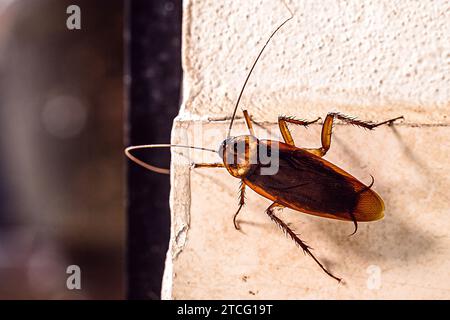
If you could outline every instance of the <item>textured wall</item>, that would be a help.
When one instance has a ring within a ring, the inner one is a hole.
[[[371,173],[375,178],[374,188],[384,199],[387,207],[385,220],[361,225],[357,234],[351,238],[352,224],[313,217],[287,209],[280,215],[289,221],[334,273],[344,278],[345,283],[339,285],[322,273],[315,263],[282,234],[263,212],[271,202],[249,191],[247,205],[241,214],[243,232],[234,231],[232,217],[237,207],[238,181],[220,169],[191,169],[172,162],[172,241],[166,267],[163,297],[172,298],[450,298],[450,240],[448,236],[450,225],[448,162],[450,151],[449,137],[450,69],[450,4],[443,1],[289,1],[295,16],[270,43],[253,73],[241,103],[259,122],[263,122],[270,131],[257,130],[260,136],[280,138],[274,123],[280,113],[313,120],[333,110],[374,121],[404,115],[406,120],[393,128],[385,127],[369,132],[347,125],[337,126],[330,151],[326,157],[364,181],[369,182]],[[172,133],[172,141],[215,148],[225,136],[226,122],[219,120],[229,115],[250,66],[264,42],[277,25],[289,14],[281,1],[199,1],[185,0],[184,5],[183,57],[184,77],[184,100]],[[295,141],[302,146],[319,145],[320,123],[307,130],[294,128]],[[218,161],[195,153],[194,161]]]

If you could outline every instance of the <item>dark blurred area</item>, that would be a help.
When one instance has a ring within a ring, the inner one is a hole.
[[[181,25],[182,5],[181,0],[152,1],[146,0],[127,0],[127,19],[129,28],[127,34],[127,60],[128,106],[126,134],[128,138],[127,144],[132,145],[169,142],[173,119],[176,115],[180,104],[181,70]],[[170,214],[169,201],[170,181],[168,176],[152,173],[129,161],[128,172],[127,212],[128,212],[127,297],[131,299],[159,299],[166,255],[170,233]],[[138,155],[150,163],[167,167],[170,161],[170,150],[159,150],[155,152],[142,152]]]
[[[0,299],[120,299],[125,297],[125,241],[126,219],[124,211],[125,195],[123,144],[124,110],[124,1],[24,0],[0,0]],[[73,263],[81,268],[81,290],[68,290],[66,286],[66,268]],[[68,30],[66,8],[73,3],[81,8],[81,30]]]
[[[169,142],[172,122],[177,113],[180,101],[181,69],[181,1],[115,0],[81,0],[77,1],[55,0],[0,0],[0,299],[159,299],[170,230],[169,200],[169,177],[154,174],[126,161],[122,151],[125,145]],[[81,30],[68,30],[66,8],[75,4],[81,8]],[[77,264],[81,270],[81,290],[68,290],[66,268]],[[170,162],[169,152],[146,153],[146,161],[166,165]]]

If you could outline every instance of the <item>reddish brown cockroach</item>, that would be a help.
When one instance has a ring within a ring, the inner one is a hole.
[[[294,17],[289,9],[291,16],[276,28],[270,36],[256,58],[245,80],[235,105],[228,131],[227,137],[221,144],[218,151],[211,149],[180,145],[148,145],[128,147],[124,152],[132,160],[150,170],[161,173],[169,173],[168,169],[157,168],[138,159],[130,153],[131,150],[147,148],[174,147],[198,149],[206,151],[218,152],[224,163],[208,163],[194,164],[194,167],[225,167],[232,176],[241,180],[239,206],[233,218],[234,228],[239,229],[236,218],[245,202],[245,187],[249,187],[257,193],[273,202],[266,210],[267,215],[312,258],[326,274],[338,281],[342,280],[326,269],[318,259],[312,254],[311,250],[286,223],[276,216],[274,209],[286,207],[301,212],[327,218],[353,222],[355,228],[353,234],[357,231],[357,222],[380,220],[384,215],[384,203],[380,196],[371,189],[374,179],[368,187],[347,172],[323,158],[330,148],[333,123],[335,118],[348,123],[371,130],[383,124],[391,124],[400,117],[378,123],[362,121],[337,113],[328,113],[323,123],[321,137],[322,147],[314,149],[301,148],[296,146],[287,125],[288,123],[305,126],[317,122],[320,118],[313,121],[298,120],[290,117],[278,117],[278,123],[284,142],[272,140],[260,140],[255,137],[251,118],[246,110],[242,111],[250,134],[235,137],[231,137],[231,131],[241,97],[252,72],[268,43],[278,30]],[[269,166],[266,161],[261,161],[262,149],[271,158],[276,153],[277,170],[271,174],[263,173]]]

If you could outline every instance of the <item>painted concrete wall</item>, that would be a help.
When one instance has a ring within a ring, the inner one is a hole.
[[[401,115],[406,119],[394,127],[382,127],[370,132],[348,125],[336,125],[330,151],[325,157],[368,184],[372,174],[375,178],[374,188],[386,202],[386,219],[371,223],[361,223],[357,234],[351,238],[352,224],[310,216],[286,209],[278,215],[290,223],[314,249],[314,253],[337,275],[343,277],[344,283],[338,284],[329,277],[270,221],[264,212],[271,202],[248,190],[247,203],[240,216],[242,231],[235,230],[231,219],[236,210],[239,181],[222,169],[190,169],[179,150],[173,150],[172,175],[172,241],[167,260],[163,297],[179,299],[196,298],[333,298],[450,298],[450,198],[449,193],[450,115],[450,5],[448,1],[301,1],[288,1],[295,16],[270,43],[251,77],[241,103],[266,130],[256,128],[259,137],[280,139],[276,124],[277,116],[282,114],[307,119],[324,118],[328,111],[338,111],[366,120],[378,121]],[[270,34],[289,14],[282,1],[202,1],[184,0],[183,36],[184,99],[172,133],[172,142],[216,148],[226,135],[227,121],[246,75],[258,52]],[[291,126],[297,146],[320,146],[320,123],[307,130]],[[191,152],[191,161],[217,162],[221,159],[213,154]],[[240,119],[233,134],[247,133]]]

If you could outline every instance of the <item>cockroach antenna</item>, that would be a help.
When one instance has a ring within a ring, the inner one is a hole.
[[[199,147],[183,145],[163,144],[150,144],[148,145],[140,145],[127,147],[125,150],[125,155],[130,159],[136,163],[149,170],[157,173],[166,174],[170,174],[170,170],[165,168],[161,168],[156,166],[151,165],[139,159],[131,154],[131,150],[137,150],[155,148],[186,148],[212,152],[217,153],[217,151],[215,150]],[[291,16],[281,23],[272,33],[259,53],[252,66],[246,78],[236,103],[231,120],[228,132],[227,137],[230,137],[231,130],[239,104],[241,98],[247,83],[253,70],[266,47],[272,38],[277,32],[280,29],[290,20],[294,17],[293,13],[286,3],[283,0],[283,3],[289,12]],[[211,165],[201,164],[203,165],[197,165],[197,167],[217,167],[222,165],[213,164]]]
[[[274,35],[289,21],[294,17],[293,13],[286,3],[286,2],[283,1],[283,3],[289,12],[290,13],[290,17],[283,21],[272,33],[260,51],[258,55],[254,61],[252,66],[245,80],[235,105],[228,131],[227,136],[228,139],[231,135],[231,131],[237,110],[242,96],[249,79],[256,65],[262,54]]]
[[[212,152],[217,154],[216,150],[201,147],[197,147],[185,145],[167,144],[149,144],[147,145],[140,145],[127,147],[124,152],[127,157],[136,163],[149,170],[157,173],[166,174],[170,174],[170,170],[168,169],[155,166],[149,164],[139,159],[130,153],[133,150],[138,150],[156,148],[182,148],[193,149]]]

